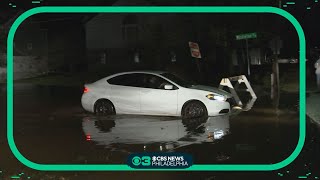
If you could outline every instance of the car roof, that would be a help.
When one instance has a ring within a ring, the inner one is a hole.
[[[96,81],[95,83],[105,82],[103,81],[108,80],[114,77],[121,75],[128,74],[139,73],[143,73],[150,74],[159,75],[163,73],[167,73],[166,71],[162,71],[146,70],[142,70],[138,71],[130,71],[117,73],[113,74],[101,79]]]
[[[147,70],[143,70],[145,71],[139,70],[141,71],[130,71],[118,73],[108,76],[109,78],[114,77],[119,75],[128,74],[139,73],[154,74],[159,75],[163,73],[166,73],[166,71],[161,71]]]
[[[161,71],[151,70],[145,70],[143,71],[133,71],[123,72],[126,73],[141,73],[156,74],[160,74],[165,73],[165,71]]]

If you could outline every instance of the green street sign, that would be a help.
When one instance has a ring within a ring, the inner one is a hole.
[[[247,34],[242,34],[236,35],[236,40],[248,39],[257,38],[257,33],[245,33]]]

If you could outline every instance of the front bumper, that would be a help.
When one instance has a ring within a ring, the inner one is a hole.
[[[210,100],[210,102],[208,102],[206,106],[207,106],[208,116],[214,116],[219,115],[226,114],[230,112],[230,103],[226,101],[224,101]]]

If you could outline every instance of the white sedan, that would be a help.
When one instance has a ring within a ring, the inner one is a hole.
[[[231,98],[231,94],[227,92],[214,87],[199,85],[193,85],[178,77],[167,72],[155,71],[134,71],[115,74],[99,80],[90,84],[85,84],[84,91],[81,100],[82,105],[85,110],[91,112],[104,115],[115,114],[132,114],[151,115],[174,116],[181,116],[184,118],[191,118],[203,116],[212,116],[229,113],[230,109],[230,105],[227,99]]]

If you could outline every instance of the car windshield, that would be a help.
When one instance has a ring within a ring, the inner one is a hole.
[[[184,80],[177,76],[173,74],[169,73],[162,73],[161,75],[166,78],[170,80],[183,87],[187,87],[186,88],[193,86],[194,84],[195,83]]]

